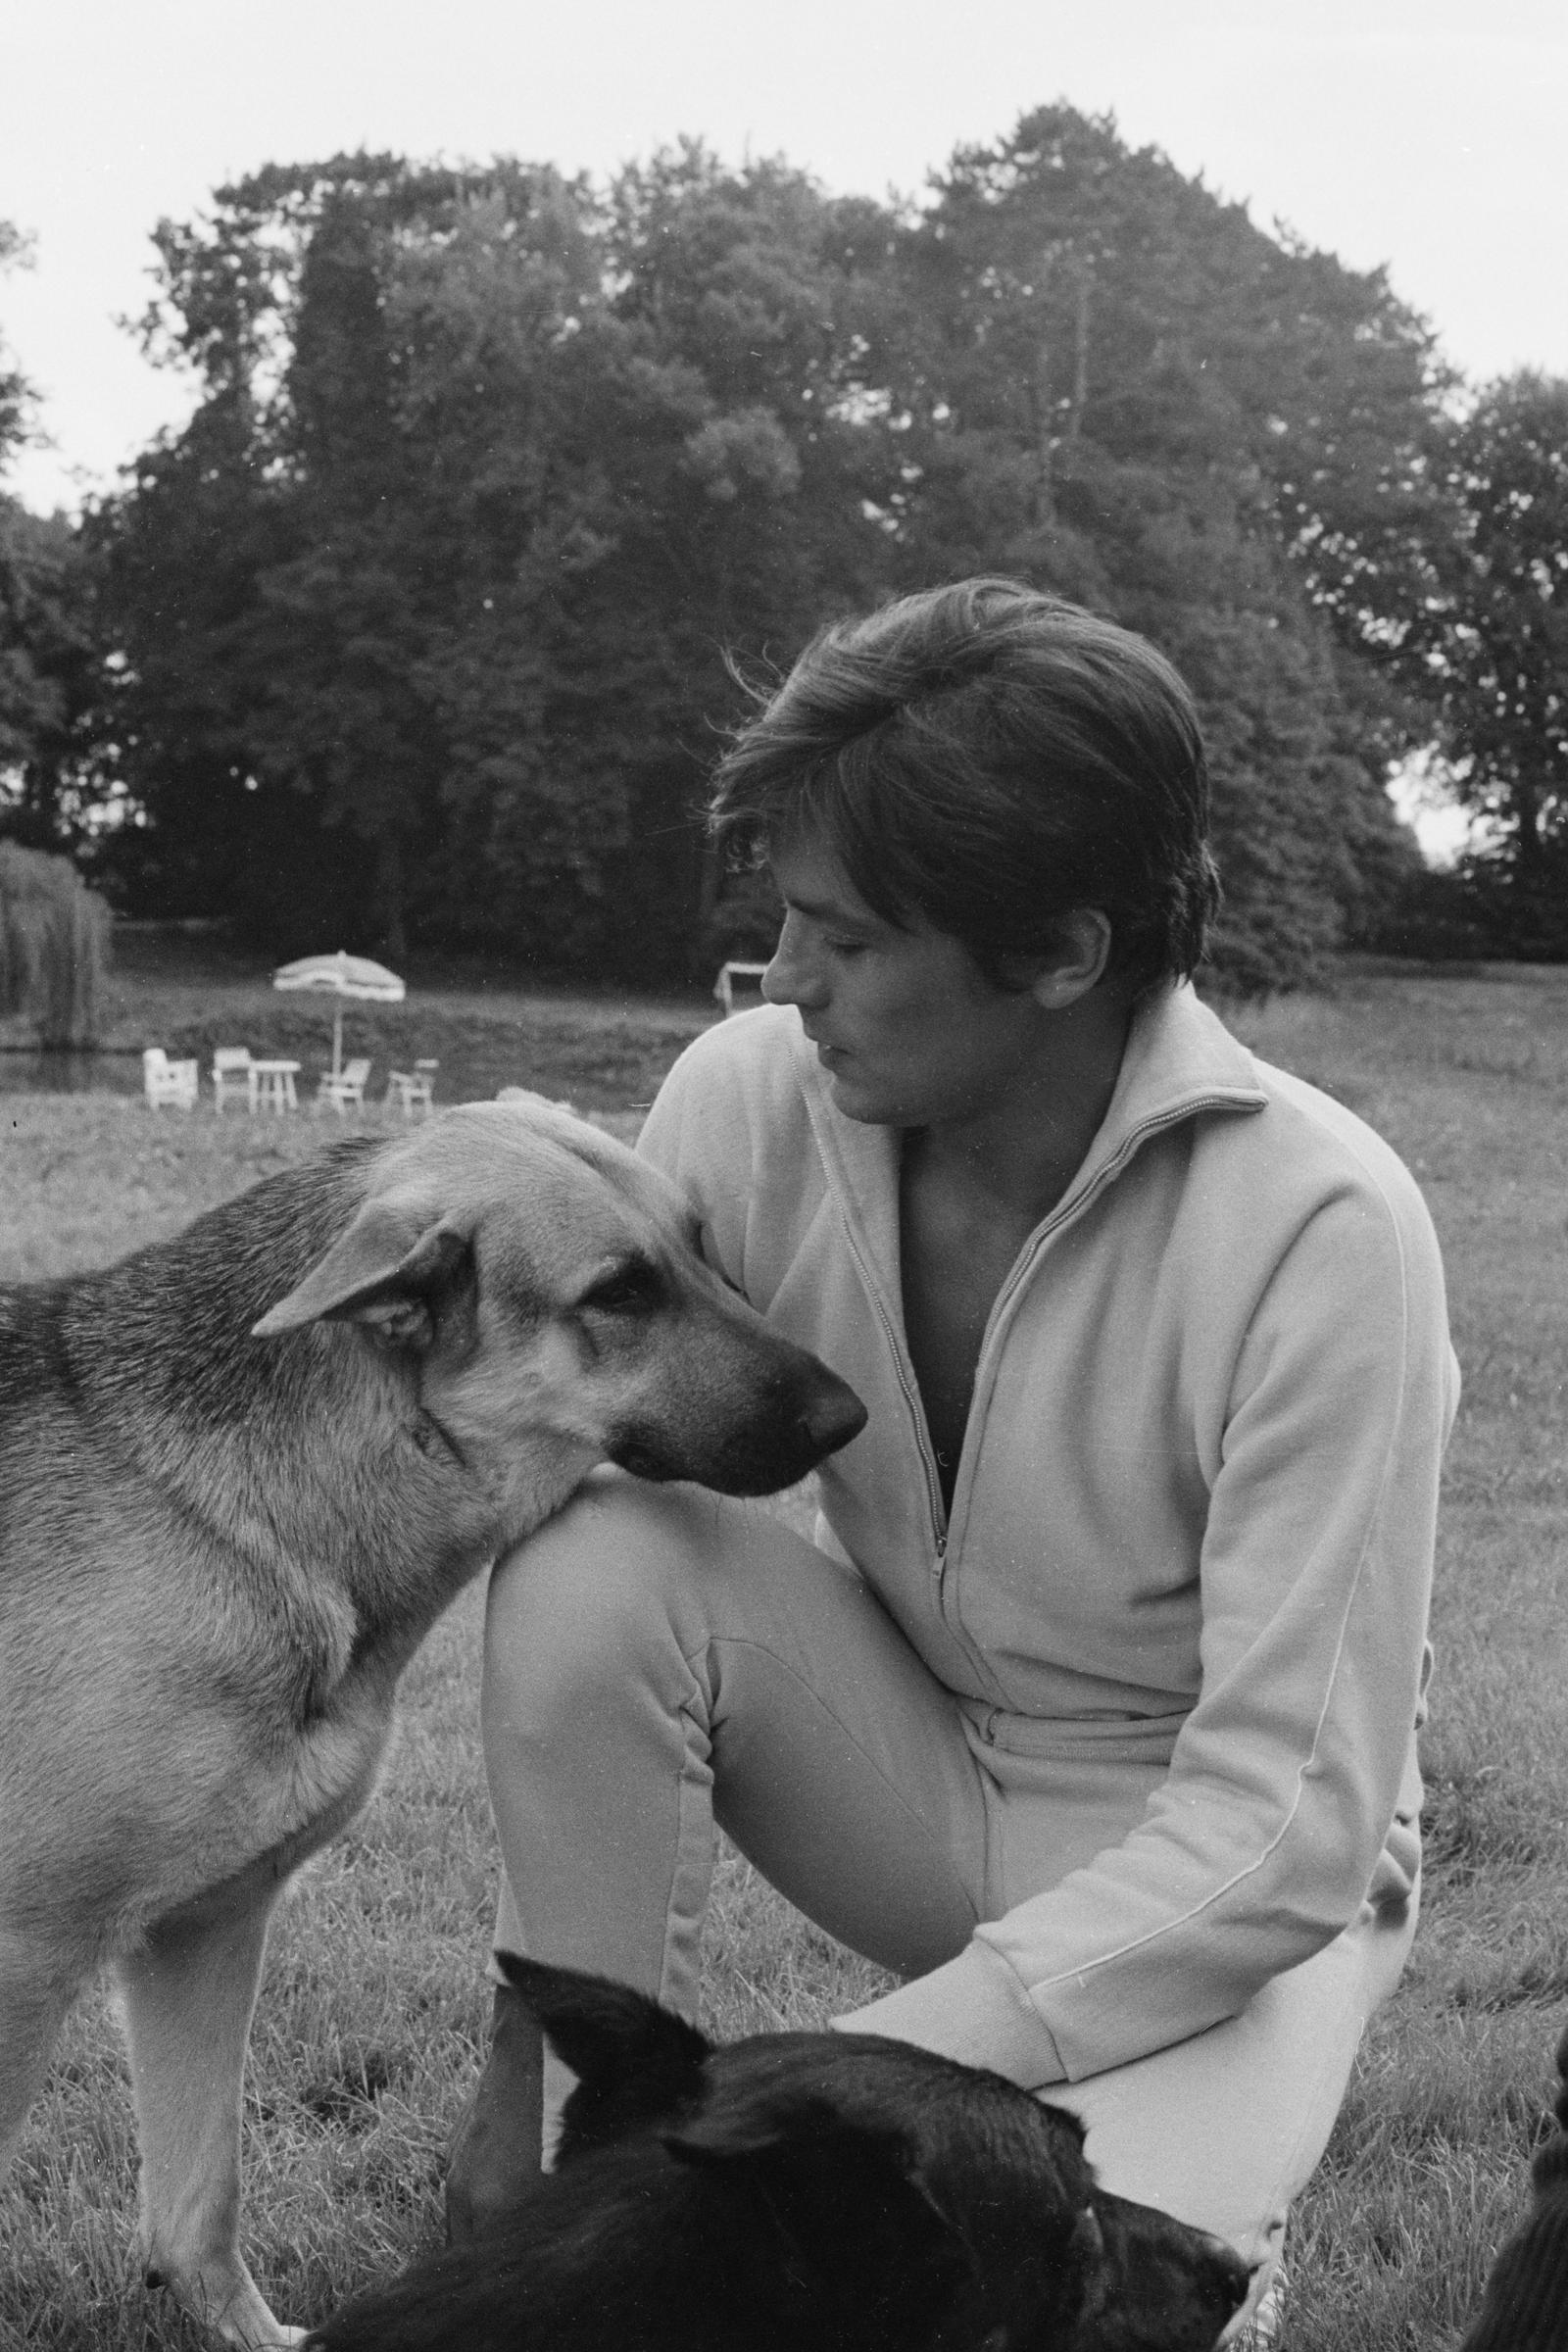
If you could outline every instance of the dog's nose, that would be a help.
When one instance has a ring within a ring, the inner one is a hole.
[[[850,1386],[833,1374],[824,1372],[814,1394],[808,1399],[801,1416],[802,1427],[817,1457],[824,1457],[846,1446],[865,1426],[868,1416],[866,1407]]]
[[[1246,2300],[1252,2274],[1231,2243],[1153,2209],[1100,2191],[1094,2201],[1114,2259],[1107,2275],[1112,2301],[1118,2294],[1150,2331],[1144,2340],[1170,2347],[1170,2352],[1209,2352],[1227,2338],[1230,2324]]]

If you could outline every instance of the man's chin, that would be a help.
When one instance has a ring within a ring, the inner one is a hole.
[[[858,1083],[855,1074],[833,1069],[829,1074],[830,1099],[836,1110],[846,1117],[859,1123],[892,1126],[901,1124],[896,1106],[864,1083]]]

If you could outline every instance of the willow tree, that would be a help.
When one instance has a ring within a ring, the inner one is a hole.
[[[34,1023],[40,1043],[52,1048],[82,1047],[94,1042],[102,1018],[110,955],[110,911],[105,902],[84,886],[70,860],[0,840],[0,1017],[20,1016]]]

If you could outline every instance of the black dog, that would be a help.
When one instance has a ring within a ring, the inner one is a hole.
[[[1487,2282],[1484,2306],[1458,2352],[1568,2352],[1568,2030],[1564,2030],[1557,2048],[1556,2131],[1538,2146],[1531,2167],[1535,2194],[1533,2208],[1519,2231],[1500,2249]]]
[[[535,2009],[552,2047],[579,2079],[566,2106],[556,2169],[512,2220],[483,2239],[430,2257],[390,2287],[348,2306],[307,2340],[311,2352],[1207,2352],[1246,2295],[1247,2271],[1231,2249],[1157,2213],[1100,2192],[1084,2158],[1079,2125],[1001,2079],[881,2037],[800,2034],[761,2036],[720,2048],[642,1996],[595,1978],[505,1957],[507,1973]]]

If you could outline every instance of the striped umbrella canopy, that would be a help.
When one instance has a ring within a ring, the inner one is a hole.
[[[388,968],[368,958],[349,955],[339,949],[334,955],[321,954],[298,958],[273,972],[273,986],[279,990],[330,993],[337,999],[334,1011],[332,1075],[336,1078],[341,1072],[342,1002],[348,999],[390,1003],[404,1000],[407,984]]]

